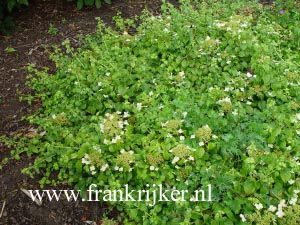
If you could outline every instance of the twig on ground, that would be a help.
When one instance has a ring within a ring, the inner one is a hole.
[[[0,219],[2,217],[4,210],[6,202],[5,200],[3,203],[3,204],[0,214]]]
[[[39,206],[42,206],[42,202],[39,200],[35,198],[34,201],[32,198],[31,194],[26,190],[22,188],[21,187],[21,191],[24,193],[30,198]]]

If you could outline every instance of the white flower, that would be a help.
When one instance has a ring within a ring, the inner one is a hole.
[[[174,136],[172,134],[168,133],[167,136],[167,138],[172,138]]]
[[[282,199],[279,204],[278,207],[278,208],[282,208],[288,206],[286,204],[286,200],[284,199]]]
[[[153,91],[150,91],[149,94],[149,96],[152,96],[153,95]]]
[[[169,31],[166,27],[163,31],[166,33],[169,33]]]
[[[246,76],[249,78],[253,77],[252,76],[252,74],[248,72],[247,72]]]
[[[134,153],[134,151],[130,150],[129,152],[132,156]]]
[[[239,215],[242,221],[242,222],[246,222],[246,219],[244,215],[242,214]]]
[[[99,87],[102,86],[102,82],[98,82],[98,85]]]
[[[293,197],[289,202],[290,205],[295,205],[297,202],[297,196],[298,195],[294,196]]]
[[[231,64],[231,62],[232,61],[228,60],[227,59],[226,64],[230,65],[228,64]]]
[[[183,112],[182,114],[184,118],[187,116],[187,112]]]
[[[91,171],[91,174],[94,175],[96,174],[96,171]]]
[[[113,168],[117,171],[120,169],[118,168],[120,167],[116,166]]]
[[[296,194],[300,193],[300,190],[295,190],[293,191],[295,195]]]
[[[290,180],[287,182],[291,185],[295,183],[295,181],[291,179],[292,180]]]
[[[130,117],[129,116],[128,112],[124,112],[123,117],[124,118]]]
[[[231,113],[235,116],[239,114],[238,113],[237,110],[235,110]]]
[[[184,71],[180,71],[182,72],[179,72],[179,75],[182,77],[184,77],[185,74]]]
[[[56,115],[54,113],[52,116],[52,119],[56,119]]]
[[[214,139],[217,139],[219,137],[216,135],[212,135],[213,140]]]
[[[104,164],[106,165],[102,166],[100,170],[103,172],[108,168],[108,164]]]
[[[160,105],[159,108],[161,110],[165,107],[162,105]]]
[[[123,167],[120,167],[119,170],[121,173],[123,171]]]
[[[268,144],[269,149],[270,148],[273,148],[275,146],[272,144]]]
[[[247,27],[247,23],[245,22],[241,24],[241,27],[246,28]]]
[[[194,157],[193,156],[189,156],[189,158],[187,158],[191,161],[194,161]]]
[[[90,161],[86,160],[88,159],[82,158],[82,164],[88,164],[86,165],[90,164]]]
[[[289,151],[291,150],[291,146],[287,146],[289,147],[285,148]]]
[[[104,139],[103,143],[105,144],[109,144],[109,141],[106,139]]]
[[[173,160],[172,159],[172,164],[174,164],[178,162],[179,161],[179,157],[175,156]]]
[[[93,171],[95,171],[95,166],[90,166],[90,170]]]
[[[225,26],[225,23],[217,23],[215,24],[217,28],[221,28],[221,27]]]
[[[275,212],[277,208],[275,206],[271,205],[270,205],[268,209],[268,211],[273,212]]]
[[[123,150],[122,148],[120,151],[121,154],[124,154],[125,152],[124,148]]]
[[[182,133],[183,133],[182,129],[179,129],[177,132],[181,134]]]
[[[205,144],[203,141],[201,142],[199,142],[199,146],[204,146]]]
[[[253,205],[255,206],[257,210],[261,210],[263,207],[264,206],[260,203],[257,203]]]
[[[226,27],[228,28],[225,30],[230,31],[232,30],[231,27]]]
[[[182,134],[180,137],[180,141],[181,139],[182,141],[186,139],[185,138]]]
[[[106,72],[105,76],[106,74],[106,76],[110,76],[110,72]]]
[[[251,105],[253,103],[249,101],[246,102],[247,105]]]
[[[150,166],[150,168],[148,168],[152,171],[156,169],[155,168],[154,166]]]
[[[193,134],[189,137],[192,139],[195,139],[195,134]]]
[[[142,103],[137,103],[137,108],[139,112],[142,108]]]
[[[284,212],[281,210],[280,210],[276,212],[276,215],[280,218],[282,218],[284,216]]]

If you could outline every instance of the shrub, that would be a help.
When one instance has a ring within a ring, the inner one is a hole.
[[[38,70],[32,64],[28,70],[33,74],[28,83],[36,93],[35,98],[43,101],[39,112],[28,118],[30,122],[38,125],[40,135],[28,140],[26,147],[20,148],[14,153],[25,152],[38,155],[33,165],[23,171],[29,174],[42,173],[41,185],[67,183],[82,191],[82,197],[86,199],[85,190],[92,184],[96,184],[98,189],[143,190],[156,191],[161,183],[164,189],[189,190],[184,201],[163,201],[155,203],[144,201],[109,201],[121,211],[126,224],[240,224],[244,221],[259,224],[291,224],[299,219],[298,210],[300,126],[299,55],[293,44],[287,45],[287,41],[294,40],[295,36],[293,32],[282,27],[274,21],[270,22],[273,11],[266,12],[260,4],[254,2],[224,3],[209,1],[198,3],[183,2],[179,10],[167,4],[162,5],[163,15],[155,17],[146,12],[141,17],[142,23],[133,37],[125,31],[132,22],[116,16],[116,31],[99,22],[97,35],[85,37],[85,45],[78,49],[73,49],[68,41],[63,42],[64,50],[58,48],[51,58],[56,62],[57,72],[50,76],[46,70]],[[194,191],[205,189],[205,201],[197,201]],[[57,181],[50,178],[52,173],[57,173]],[[209,186],[212,190],[211,202],[208,196]],[[170,199],[170,191],[165,195]]]

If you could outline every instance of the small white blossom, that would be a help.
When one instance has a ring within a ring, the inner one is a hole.
[[[239,215],[242,221],[242,222],[246,222],[247,221],[244,215],[242,214]]]
[[[137,103],[137,108],[139,112],[142,108],[142,103]]]
[[[239,114],[238,113],[237,110],[235,110],[231,113],[235,116]]]
[[[213,140],[214,139],[217,139],[219,137],[216,135],[212,135]]]
[[[257,203],[253,205],[255,206],[257,210],[261,210],[263,207],[264,206],[260,203]]]
[[[130,117],[129,116],[128,112],[124,112],[123,117],[124,118]]]
[[[104,164],[106,165],[102,166],[100,170],[103,172],[108,168],[108,164]]]
[[[252,74],[248,72],[247,71],[246,76],[249,78],[253,77],[252,76]]]
[[[182,141],[186,139],[185,138],[182,134],[180,137],[180,141],[181,139]]]
[[[269,149],[270,148],[273,148],[275,146],[272,144],[268,144]]]
[[[277,208],[275,206],[271,205],[270,205],[268,209],[268,211],[273,212],[275,212]]]
[[[290,205],[295,205],[297,202],[297,196],[298,195],[294,196],[293,197],[289,202]]]
[[[187,112],[183,112],[182,114],[184,118],[187,116]]]
[[[172,134],[168,133],[167,136],[167,138],[172,138],[174,136]]]
[[[283,211],[281,210],[280,210],[276,212],[276,215],[280,218],[281,218],[285,215]]]
[[[149,96],[152,96],[153,95],[153,91],[150,91],[149,94]]]
[[[117,171],[120,169],[118,168],[120,167],[116,166],[113,168]]]
[[[230,65],[228,64],[231,64],[231,62],[232,61],[228,60],[227,59],[226,64]]]
[[[123,167],[120,167],[119,170],[121,173],[123,171]]]
[[[194,157],[193,156],[189,156],[189,158],[187,158],[191,161],[194,161]]]
[[[172,164],[174,164],[178,162],[179,161],[179,157],[175,156],[172,161]]]
[[[291,179],[292,180],[290,180],[287,182],[291,185],[295,183],[295,181]]]
[[[181,129],[180,128],[177,132],[181,134],[182,132],[183,134],[183,130]]]
[[[155,167],[154,166],[150,166],[149,170],[150,169],[152,171],[156,170],[155,169]]]
[[[205,144],[203,141],[201,142],[199,142],[199,146],[204,146]]]
[[[193,134],[189,137],[192,139],[195,139],[195,134]]]
[[[100,88],[102,86],[102,82],[98,82],[97,86],[98,85]]]

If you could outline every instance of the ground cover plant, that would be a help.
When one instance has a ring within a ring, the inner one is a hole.
[[[141,19],[142,23],[137,29],[137,33],[132,35],[127,32],[133,21],[115,17],[116,29],[107,28],[100,20],[97,33],[84,39],[85,45],[78,49],[73,49],[68,41],[64,41],[62,50],[58,48],[51,58],[56,62],[57,72],[52,75],[31,65],[29,70],[32,74],[28,83],[36,93],[28,98],[29,101],[42,100],[42,107],[38,113],[28,118],[30,122],[37,125],[39,135],[27,140],[13,153],[17,156],[23,152],[37,155],[35,163],[23,171],[31,175],[42,173],[44,177],[40,182],[42,186],[48,184],[67,183],[82,191],[82,198],[86,197],[84,191],[92,184],[97,184],[97,189],[124,190],[127,184],[130,190],[158,189],[151,184],[161,185],[166,189],[188,190],[186,201],[164,201],[155,203],[144,201],[108,201],[121,212],[123,224],[299,224],[299,138],[300,132],[299,93],[299,53],[298,30],[284,27],[280,16],[290,12],[285,9],[283,13],[273,9],[266,10],[257,2],[223,3],[210,1],[199,3],[184,2],[179,10],[166,3],[163,7],[163,15],[156,17],[145,12]],[[193,191],[208,187],[212,187],[212,201],[196,201]],[[289,21],[293,28],[300,20],[295,12]],[[57,174],[57,179],[53,179],[53,174]],[[171,199],[170,192],[165,195]]]

